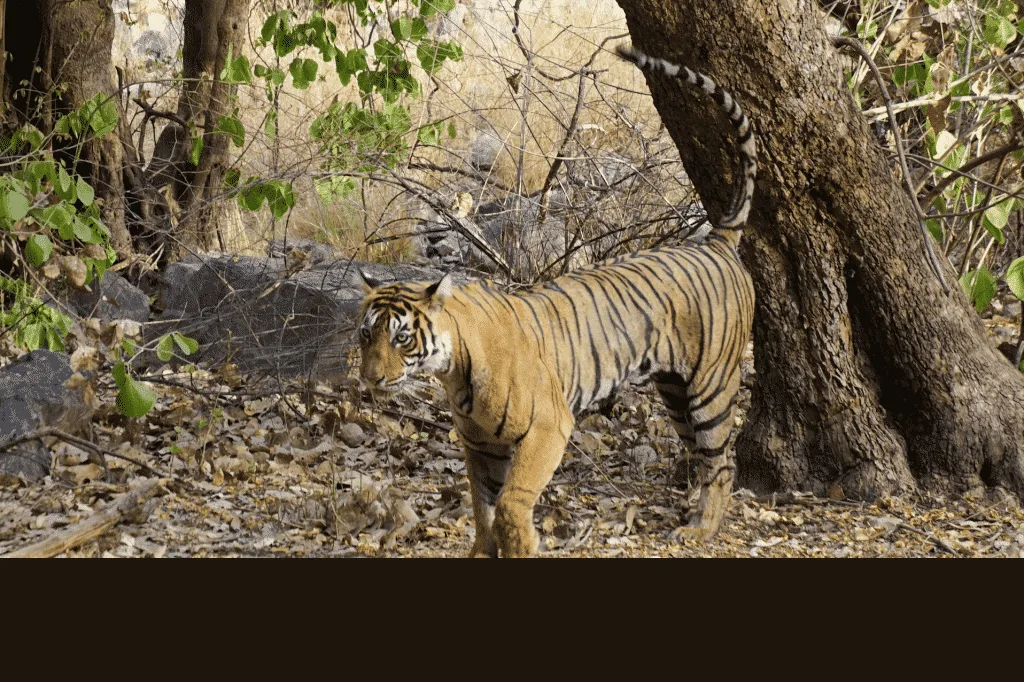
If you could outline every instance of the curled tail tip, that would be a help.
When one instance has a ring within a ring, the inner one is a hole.
[[[615,50],[617,55],[621,58],[642,67],[643,63],[648,59],[645,54],[637,50],[630,45],[621,44],[616,46]]]

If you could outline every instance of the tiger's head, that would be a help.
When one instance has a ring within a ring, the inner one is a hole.
[[[358,331],[361,353],[360,381],[372,389],[393,391],[409,376],[418,372],[438,372],[447,369],[450,356],[450,340],[447,334],[442,333],[438,321],[444,303],[452,294],[451,276],[446,275],[436,282],[414,282],[385,284],[360,271],[366,294],[361,310]]]

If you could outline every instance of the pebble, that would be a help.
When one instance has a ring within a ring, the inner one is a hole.
[[[338,436],[348,447],[357,447],[363,443],[366,437],[362,428],[357,424],[349,422],[343,425],[339,431]]]
[[[632,448],[630,452],[633,459],[638,466],[650,466],[659,462],[660,457],[656,450],[650,445],[640,445]]]

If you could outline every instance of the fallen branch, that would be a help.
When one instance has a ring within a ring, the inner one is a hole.
[[[934,533],[926,533],[903,522],[896,527],[924,537],[925,541],[933,544],[940,549],[954,556],[959,556],[959,553],[949,544],[940,538],[934,536]]]
[[[0,452],[11,449],[15,446],[31,440],[40,440],[45,437],[53,437],[81,448],[94,452],[101,458],[105,471],[107,467],[106,457],[110,457],[131,463],[156,476],[167,476],[167,474],[135,458],[105,449],[85,439],[75,436],[57,428],[49,427],[44,427],[18,437],[8,442],[0,443]]]
[[[123,520],[131,517],[141,510],[149,500],[161,490],[168,480],[161,478],[144,479],[104,509],[72,527],[58,531],[46,539],[0,556],[0,558],[51,558],[103,535]]]

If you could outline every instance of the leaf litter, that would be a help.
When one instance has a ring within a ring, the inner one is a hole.
[[[129,457],[167,475],[166,493],[109,532],[67,551],[64,556],[142,557],[391,556],[435,557],[466,556],[473,541],[472,509],[464,459],[438,386],[423,381],[415,393],[378,404],[357,395],[353,386],[295,386],[281,394],[281,383],[240,382],[237,373],[196,371],[187,377],[166,372],[154,386],[159,401],[143,420],[126,420],[113,409],[101,410],[93,425],[94,441],[108,452]],[[659,400],[647,386],[631,386],[623,389],[610,409],[581,416],[562,464],[536,506],[535,523],[541,535],[541,557],[903,557],[958,556],[1024,557],[1024,512],[1010,494],[980,490],[956,497],[925,493],[860,502],[798,493],[757,496],[746,490],[736,491],[719,534],[701,544],[669,540],[690,497],[686,467],[675,464],[681,447]],[[56,443],[51,474],[31,486],[14,477],[0,477],[0,555],[30,545],[99,513],[147,473],[129,461],[93,454],[66,443]],[[94,389],[105,405],[113,405],[113,382],[100,379]],[[740,422],[750,401],[746,387],[740,397]],[[744,385],[753,371],[748,350]]]

